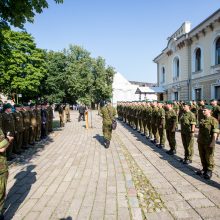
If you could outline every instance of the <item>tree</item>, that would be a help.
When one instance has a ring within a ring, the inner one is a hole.
[[[35,43],[33,37],[25,32],[17,32],[9,30],[4,30],[3,32],[5,44],[6,46],[2,49],[3,53],[1,53],[0,58],[0,88],[3,93],[7,94],[11,94],[15,93],[17,94],[21,93],[27,97],[34,98],[39,92],[40,82],[47,72],[45,60],[45,52],[41,49],[37,48]]]
[[[1,0],[0,3],[0,16],[1,20],[0,23],[0,27],[3,27],[11,25],[15,27],[22,28],[24,27],[24,25],[27,21],[33,23],[35,14],[38,13],[38,14],[42,13],[43,9],[48,8],[48,2],[45,0]],[[63,3],[63,0],[53,0],[57,3]]]
[[[60,102],[64,101],[65,97],[67,96],[66,91],[67,86],[66,75],[66,66],[67,60],[66,55],[62,52],[58,52],[51,51],[47,52],[47,66],[48,70],[47,74],[46,79],[42,81],[41,86],[42,84],[41,96],[42,96],[50,102]]]

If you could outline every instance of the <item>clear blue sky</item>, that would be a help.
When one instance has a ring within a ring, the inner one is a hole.
[[[101,56],[106,60],[106,64],[112,66],[129,80],[143,81],[148,82],[156,82],[156,64],[152,61],[167,45],[167,38],[180,27],[184,21],[190,21],[192,24],[192,28],[196,26],[214,12],[220,8],[220,0],[64,0],[64,3],[60,5],[55,4],[53,0],[48,0],[49,4],[49,9],[45,9],[42,14],[37,15],[33,24],[26,24],[25,27],[28,33],[31,33],[34,37],[38,47],[49,50],[60,51],[65,48],[68,48],[69,44],[79,45],[90,52],[92,57],[96,57]]]

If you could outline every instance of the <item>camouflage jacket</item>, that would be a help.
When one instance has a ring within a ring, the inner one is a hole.
[[[1,153],[0,154],[0,174],[4,173],[8,171],[8,168],[6,156],[6,151]],[[0,148],[3,148],[7,146],[8,145],[8,141],[5,137],[4,133],[3,132],[1,128],[0,130]]]
[[[165,111],[165,117],[166,129],[170,130],[169,129],[173,130],[171,129],[175,128],[177,121],[177,116],[176,112],[172,109]]]
[[[199,132],[198,139],[198,143],[206,145],[208,145],[212,142],[213,134],[215,133],[219,133],[218,124],[218,122],[214,117],[210,116],[211,117],[206,117],[200,121],[199,126]]]
[[[191,132],[191,129],[192,125],[196,125],[196,119],[195,114],[190,111],[188,112],[184,112],[181,117],[180,119],[181,129],[181,133],[185,134],[186,132],[187,134]]]

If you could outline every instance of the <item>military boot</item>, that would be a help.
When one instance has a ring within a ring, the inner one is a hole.
[[[207,179],[211,179],[212,175],[212,171],[211,170],[207,170],[203,175],[204,178]]]
[[[110,144],[110,142],[111,141],[107,140],[106,139],[105,148],[109,148]]]

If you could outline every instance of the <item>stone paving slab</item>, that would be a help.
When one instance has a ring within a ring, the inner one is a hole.
[[[165,150],[159,149],[150,143],[141,135],[123,123],[118,123],[118,128],[113,133],[113,138],[109,149],[103,148],[102,127],[101,120],[96,111],[92,111],[92,128],[85,130],[85,121],[78,122],[78,112],[71,111],[71,122],[66,124],[64,128],[55,130],[47,140],[41,142],[36,146],[26,152],[17,160],[10,165],[10,173],[7,186],[7,198],[5,204],[5,219],[62,219],[71,220],[92,219],[96,220],[103,219],[148,219],[152,220],[161,219],[220,219],[220,146],[217,144],[215,153],[216,166],[212,180],[207,181],[196,175],[195,170],[201,167],[200,160],[196,143],[194,162],[190,165],[183,165],[178,161],[184,154],[180,135],[177,131],[177,139],[178,147],[176,156],[166,155]],[[147,190],[150,186],[151,194],[163,206],[150,210],[145,208],[144,201],[151,201],[142,199],[148,194],[142,190]],[[140,180],[144,180],[144,186]]]

